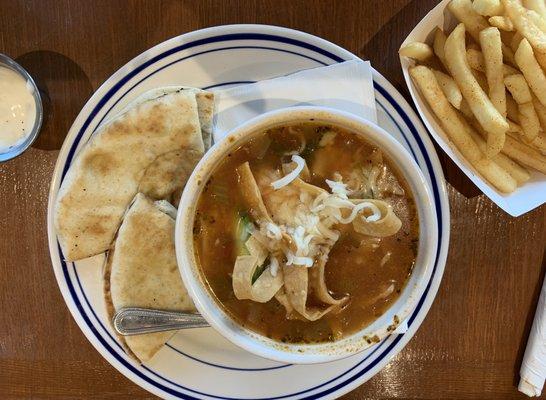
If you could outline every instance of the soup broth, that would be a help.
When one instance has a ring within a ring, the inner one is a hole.
[[[378,318],[398,298],[410,275],[416,258],[419,232],[417,215],[412,195],[404,179],[381,151],[356,134],[338,127],[308,122],[269,129],[254,139],[230,153],[215,170],[200,195],[194,225],[194,251],[202,273],[211,291],[226,312],[242,326],[280,342],[303,343],[334,341],[358,331]],[[243,242],[252,231],[259,238],[264,229],[270,241],[287,239],[286,246],[294,248],[294,254],[274,250],[252,274],[252,290],[257,290],[262,275],[268,274],[269,281],[276,285],[281,274],[285,282],[270,300],[239,299],[234,290],[234,265],[250,252]],[[325,217],[326,233],[336,239],[303,234],[303,242],[316,249],[298,258],[298,223],[292,223],[290,212],[309,196],[309,210],[327,210],[328,204],[341,204],[337,217]],[[389,204],[400,223],[395,234],[377,236],[363,233],[356,223],[331,223],[332,219],[349,220],[352,206],[357,216],[374,222],[374,215],[363,215],[378,209],[373,204]],[[248,162],[272,222],[264,225],[256,215],[260,214],[245,196],[240,167]],[[294,181],[282,189],[273,189],[271,180],[288,176],[297,166],[297,154],[306,162],[299,176],[300,187],[320,196],[298,194]],[[307,296],[303,306],[306,310],[298,312],[297,296],[286,282],[297,268],[300,273]],[[296,195],[285,201],[282,197],[277,205],[275,195],[291,187]],[[321,260],[325,261],[322,281],[317,276]],[[354,205],[365,202],[360,212]],[[310,259],[313,265],[299,266]],[[279,226],[283,229],[282,236],[277,230]],[[249,224],[244,230],[240,227],[245,223]]]

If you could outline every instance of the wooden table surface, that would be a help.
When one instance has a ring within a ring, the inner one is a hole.
[[[331,41],[368,60],[407,97],[396,52],[403,38],[436,2],[428,0],[326,1],[275,0],[253,1],[236,0],[224,1],[88,1],[0,0],[0,51],[18,60],[38,81],[46,100],[46,120],[40,136],[31,149],[20,157],[0,165],[0,209],[4,216],[0,224],[0,398],[149,398],[153,397],[120,374],[97,353],[77,327],[62,299],[50,263],[46,234],[46,211],[49,183],[59,149],[70,126],[83,104],[106,78],[139,53],[160,42],[177,35],[209,26],[236,23],[257,23],[279,25],[306,31]],[[439,150],[447,177],[451,210],[451,238],[448,262],[438,295],[424,323],[405,349],[371,380],[347,395],[345,399],[408,398],[483,399],[524,398],[516,389],[519,368],[545,271],[546,205],[516,219],[507,215],[477,190]]]

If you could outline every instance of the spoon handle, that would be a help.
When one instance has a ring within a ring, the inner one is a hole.
[[[200,314],[185,313],[141,308],[123,308],[115,314],[113,321],[114,329],[121,335],[126,336],[165,331],[183,329],[205,327],[210,326]]]

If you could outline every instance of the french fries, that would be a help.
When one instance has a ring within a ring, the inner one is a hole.
[[[544,32],[546,31],[546,20],[542,17],[536,12],[532,10],[527,10],[526,14],[528,19],[534,24],[535,24],[537,28]]]
[[[546,20],[542,17],[536,12],[529,9],[526,14],[528,18],[541,32],[546,33]],[[538,62],[542,67],[542,68],[546,68],[546,53],[537,49],[535,56]]]
[[[485,64],[485,70],[489,91],[489,97],[495,108],[506,118],[506,100],[505,89],[503,79],[503,59],[501,47],[501,37],[498,28],[491,27],[481,31],[479,36],[483,53],[483,57]]]
[[[489,27],[488,21],[474,10],[472,6],[472,2],[469,0],[453,0],[448,4],[448,8],[452,13],[465,27],[475,42],[479,42],[479,33],[480,31]],[[513,51],[507,46],[503,45],[502,48],[504,60],[510,64],[514,64],[514,58]]]
[[[488,21],[491,25],[505,31],[510,32],[514,30],[514,26],[511,20],[507,17],[499,15],[488,18]]]
[[[518,124],[513,122],[509,120],[507,120],[509,125],[509,129],[508,129],[507,133],[516,133],[520,134],[522,133],[522,129],[521,128]]]
[[[464,26],[476,43],[479,43],[479,33],[480,31],[489,27],[489,25],[486,19],[475,11],[470,0],[452,0],[447,7],[451,12]]]
[[[543,155],[537,150],[508,135],[507,134],[505,145],[502,152],[520,164],[536,170],[546,175],[546,156]]]
[[[484,56],[481,51],[471,48],[467,48],[467,60],[471,68],[481,72],[485,72],[485,65]],[[502,72],[504,76],[520,73],[518,70],[506,64],[502,64]]]
[[[546,137],[544,134],[540,134],[530,143],[531,147],[532,147],[539,151],[542,155],[546,155]]]
[[[472,8],[479,14],[483,16],[500,16],[503,12],[503,7],[500,0],[474,0],[472,4]]]
[[[541,130],[539,121],[533,105],[531,93],[523,75],[518,74],[516,75],[511,75],[505,78],[504,82],[507,88],[518,105],[518,110],[519,122],[522,128],[523,135],[528,142],[532,142]]]
[[[467,60],[471,68],[477,70],[481,72],[485,72],[485,64],[484,60],[483,55],[480,50],[472,48],[468,48],[466,53],[467,55]]]
[[[517,183],[508,173],[494,162],[486,157],[480,150],[468,132],[468,126],[448,101],[437,82],[433,72],[428,68],[424,66],[417,66],[411,68],[409,72],[412,78],[418,87],[441,124],[448,134],[450,139],[469,162],[489,181],[500,191],[504,193],[509,193],[516,189]]]
[[[448,69],[456,82],[476,118],[484,129],[488,132],[488,155],[492,156],[501,150],[504,142],[505,133],[508,129],[508,125],[503,115],[500,114],[472,74],[466,58],[465,39],[465,25],[459,24],[447,38],[445,46],[445,57]]]
[[[509,124],[510,124],[510,120],[514,122],[519,122],[519,115],[518,106],[512,96],[508,93],[506,96],[507,114]]]
[[[533,52],[533,50],[527,39],[523,39],[520,43],[518,49],[515,54],[515,59],[529,86],[542,105],[546,106],[546,77],[542,69],[535,58]]]
[[[448,100],[455,108],[460,109],[462,100],[462,95],[457,85],[453,79],[448,75],[442,72],[437,70],[433,70],[434,75],[444,94]]]
[[[538,99],[533,93],[532,95],[532,99],[534,107],[540,122],[541,126],[543,132],[546,131],[546,108]]]
[[[506,138],[505,144],[503,148],[502,153],[510,158],[521,166],[525,166],[540,172],[546,175],[546,157],[536,149],[522,142],[519,138],[517,133],[509,133]],[[479,126],[475,127],[482,137],[486,137],[486,132]]]
[[[413,42],[403,47],[399,52],[400,55],[414,59],[420,61],[425,61],[433,56],[433,52],[431,48],[427,44],[419,42]]]
[[[499,153],[492,158],[492,160],[505,170],[517,183],[519,185],[523,184],[530,179],[530,175],[528,171],[512,160],[509,157],[502,153]],[[472,137],[482,152],[485,152],[487,147],[486,143],[481,136],[474,131],[469,131]]]
[[[473,168],[496,189],[503,193],[509,193],[532,179],[527,167],[546,175],[546,0],[451,0],[446,7],[460,23],[450,33],[438,28],[434,31],[431,45],[411,43],[418,51],[405,47],[399,52],[416,60],[418,65],[409,69],[410,76],[447,136]],[[424,60],[427,66],[420,65]]]
[[[509,17],[520,34],[524,36],[539,53],[546,54],[546,32],[543,32],[532,22],[527,14],[527,10],[522,6],[519,0],[502,0],[502,3],[505,9],[507,16]]]
[[[539,134],[532,142],[528,142],[522,137],[522,133],[521,129],[511,132],[507,133],[515,139],[528,145],[539,152],[543,155],[546,155],[546,136],[543,134]]]
[[[486,94],[489,90],[487,79],[484,73],[481,72],[477,70],[472,69],[471,71],[472,75],[483,91]]]
[[[507,63],[514,66],[516,65],[514,57],[514,52],[510,47],[503,43],[502,44],[502,50],[503,56],[505,63]]]
[[[464,98],[463,98],[460,105],[459,111],[468,119],[473,119],[474,117],[470,108],[470,107]]]
[[[546,5],[544,1],[545,0],[523,0],[523,3],[524,7],[530,10],[534,11],[539,14],[542,18],[546,19]]]
[[[445,67],[445,63],[444,50],[446,38],[447,38],[444,32],[439,28],[437,28],[435,32],[433,44],[433,49],[434,53]]]
[[[516,32],[512,38],[510,45],[511,49],[515,52],[518,48],[520,43],[523,38],[523,37],[520,32]]]

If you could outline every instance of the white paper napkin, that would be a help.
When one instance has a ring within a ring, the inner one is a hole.
[[[244,122],[263,113],[286,107],[310,105],[328,107],[349,112],[373,122],[377,122],[371,67],[369,62],[354,60],[328,66],[301,71],[290,75],[235,87],[221,90],[215,90],[216,110],[214,136],[215,142],[220,139],[229,131]]]
[[[529,336],[520,371],[520,380],[518,390],[531,397],[540,396],[546,377],[546,278],[545,278],[539,299],[532,327]]]
[[[366,61],[354,60],[329,66],[305,70],[289,75],[226,89],[215,90],[216,111],[214,133],[215,143],[224,137],[228,132],[242,123],[263,113],[281,108],[306,105],[323,106],[346,111],[376,123],[377,119],[375,97],[370,63]],[[403,321],[393,333],[402,334],[408,330],[407,322]]]

